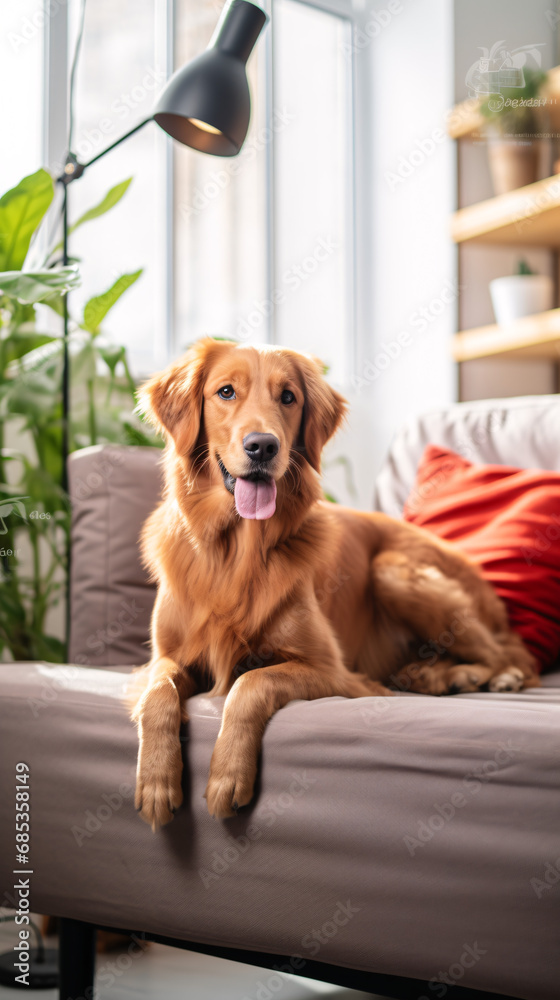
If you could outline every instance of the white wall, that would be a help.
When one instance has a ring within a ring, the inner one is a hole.
[[[362,307],[359,311],[359,345],[354,367],[355,389],[351,396],[352,412],[349,430],[331,449],[331,454],[348,453],[351,459],[357,483],[360,506],[370,507],[374,481],[394,434],[409,419],[426,410],[446,406],[455,399],[455,368],[450,356],[450,340],[454,331],[457,304],[454,286],[456,252],[449,236],[449,217],[455,206],[455,146],[445,135],[445,113],[453,105],[453,6],[445,0],[403,0],[402,9],[356,58],[358,73],[365,76],[364,63],[367,59],[368,98],[356,126],[371,135],[370,148],[359,147],[361,178],[358,183],[369,188],[358,202],[358,212],[368,211],[371,235],[368,244],[365,225],[360,236],[365,265],[359,275]],[[342,480],[331,471],[326,478],[336,496],[343,495]],[[384,345],[389,344],[393,358],[388,358]],[[387,3],[376,3],[373,9],[385,7]],[[423,321],[420,309],[429,310]]]
[[[42,119],[43,25],[44,17],[37,16],[38,6],[36,0],[0,0],[0,104],[2,115],[2,136],[0,140],[0,195],[18,183],[24,176],[36,171],[42,164]]]

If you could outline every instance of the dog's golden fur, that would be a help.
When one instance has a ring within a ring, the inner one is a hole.
[[[359,512],[322,502],[319,474],[321,450],[345,417],[345,400],[324,381],[319,363],[292,350],[255,348],[207,339],[196,344],[181,360],[150,380],[141,391],[141,407],[167,438],[164,499],[145,524],[142,539],[144,559],[159,587],[152,620],[152,659],[143,672],[143,687],[132,712],[140,733],[136,801],[143,818],[155,828],[169,821],[182,800],[180,727],[187,699],[199,690],[227,696],[220,731],[213,753],[206,795],[210,814],[225,818],[252,799],[263,731],[270,717],[290,700],[391,694],[386,684],[431,695],[473,690],[517,690],[537,683],[533,658],[509,627],[505,606],[472,565],[457,550],[420,529],[378,513]],[[244,436],[255,431],[275,434],[280,448],[269,469],[277,485],[276,513],[266,521],[240,518],[224,477],[247,477],[249,460],[242,446]],[[222,386],[233,386],[236,398],[222,399],[217,393]],[[287,388],[295,397],[288,405],[280,399]]]

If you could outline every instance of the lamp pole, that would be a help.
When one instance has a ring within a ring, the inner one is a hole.
[[[86,169],[141,129],[153,119],[150,117],[143,120],[94,157],[85,163],[80,163],[74,154],[68,153],[63,173],[56,179],[63,187],[62,223],[63,231],[63,240],[62,261],[64,267],[69,264],[68,244],[69,227],[68,220],[68,188],[71,183],[81,177]],[[68,474],[67,465],[70,448],[70,373],[68,292],[63,297],[63,359],[62,382],[62,489],[68,494]]]

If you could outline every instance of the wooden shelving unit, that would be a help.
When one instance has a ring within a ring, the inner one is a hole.
[[[560,362],[560,308],[543,313],[525,317],[506,327],[491,325],[463,331],[455,335],[452,349],[454,359],[459,362],[499,356],[515,359],[536,359]]]
[[[451,219],[451,236],[457,244],[499,245],[517,247],[538,247],[560,253],[560,175],[554,175],[522,188],[458,210]],[[459,332],[453,337],[452,352],[458,363],[489,358],[547,360],[557,365],[560,373],[560,309],[554,309],[541,314],[525,317],[506,327],[491,325]],[[488,123],[481,113],[479,99],[469,99],[455,106],[448,116],[448,134],[455,139],[474,137],[485,130]],[[560,132],[560,65],[549,71],[545,94],[547,101],[546,111],[551,131]]]

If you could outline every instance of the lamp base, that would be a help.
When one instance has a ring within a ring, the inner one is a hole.
[[[14,950],[0,954],[0,985],[17,989],[52,989],[59,986],[58,951],[50,948],[44,949],[42,962],[37,960],[38,948],[29,948],[29,969],[24,981],[17,981],[17,977],[21,977],[23,970],[17,969],[14,963],[19,961],[17,954]]]

